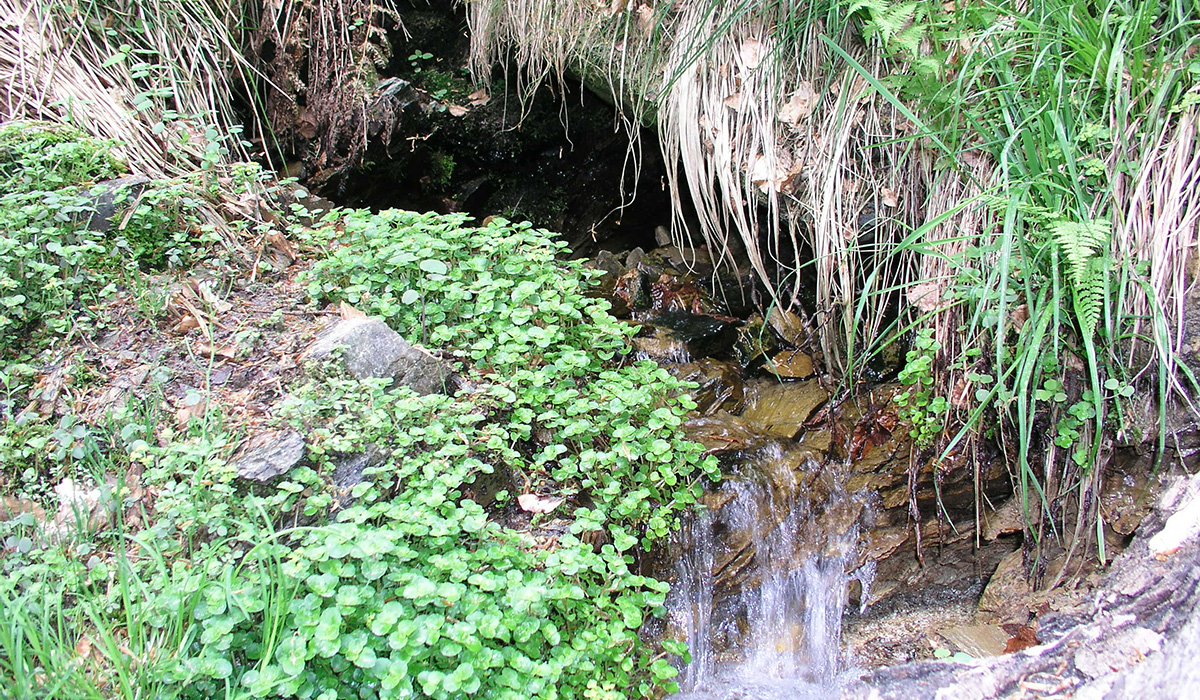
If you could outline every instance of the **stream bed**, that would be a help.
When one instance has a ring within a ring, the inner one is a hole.
[[[695,383],[696,415],[685,425],[690,437],[718,459],[724,479],[707,488],[702,508],[683,523],[651,572],[671,583],[666,619],[646,633],[687,642],[691,659],[676,659],[681,700],[824,698],[874,668],[934,658],[980,658],[1030,646],[1036,614],[1077,609],[1098,581],[1099,568],[1085,556],[1073,562],[1068,585],[1054,592],[1040,590],[1023,577],[1022,523],[1002,460],[983,452],[937,464],[919,455],[899,418],[893,397],[904,387],[886,382],[860,388],[848,399],[820,371],[822,360],[800,315],[776,309],[767,314],[717,300],[738,298],[736,276],[709,269],[699,276],[686,270],[703,253],[668,246],[645,253],[602,254],[590,264],[606,272],[601,291],[613,301],[615,312],[641,327],[633,342],[637,359],[652,359],[675,375]],[[1041,576],[1049,583],[1068,559],[1060,552]],[[1127,508],[1146,495],[1142,484],[1125,490]],[[1124,534],[1113,533],[1111,552],[1121,550]]]

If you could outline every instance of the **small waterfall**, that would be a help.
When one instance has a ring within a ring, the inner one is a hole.
[[[670,623],[680,630],[691,655],[691,662],[683,667],[679,679],[681,689],[694,690],[704,680],[711,676],[713,668],[713,650],[709,638],[712,614],[713,584],[713,520],[711,511],[703,510],[690,517],[672,539],[672,547],[677,551],[687,553],[677,558],[675,567],[676,581],[670,593],[669,611]]]
[[[768,697],[797,697],[833,682],[839,669],[841,625],[855,553],[862,502],[834,486],[814,463],[799,463],[786,444],[772,443],[747,461],[755,471],[729,478],[710,498],[710,507],[688,520],[672,542],[678,555],[675,566],[676,579],[668,602],[669,620],[678,638],[687,640],[693,661],[680,669],[680,690],[693,697],[726,697],[719,689],[736,687],[738,693],[727,697],[755,697],[752,688],[770,686]],[[853,572],[868,587],[869,571]]]

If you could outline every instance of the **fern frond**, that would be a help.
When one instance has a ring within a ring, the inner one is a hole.
[[[1073,288],[1075,310],[1082,332],[1089,338],[1094,335],[1104,309],[1105,299],[1105,259],[1098,256],[1090,259],[1087,263],[1082,279]]]
[[[1111,222],[1106,219],[1094,219],[1083,222],[1059,219],[1049,223],[1050,234],[1066,260],[1068,272],[1073,288],[1078,292],[1084,284],[1089,271],[1089,262],[1106,248],[1111,234]]]

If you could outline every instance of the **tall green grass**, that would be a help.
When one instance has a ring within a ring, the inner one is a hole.
[[[1028,514],[1041,510],[1039,538],[1073,522],[1074,544],[1090,525],[1103,558],[1102,522],[1098,511],[1104,465],[1117,445],[1141,443],[1145,413],[1163,415],[1171,399],[1189,401],[1185,385],[1194,381],[1177,359],[1187,250],[1196,242],[1195,166],[1200,160],[1192,124],[1196,102],[1196,13],[1183,5],[1115,0],[1100,4],[1068,0],[1042,0],[1026,3],[975,3],[949,12],[939,4],[920,4],[901,29],[894,29],[899,4],[858,3],[869,18],[867,26],[901,69],[876,86],[892,102],[915,110],[922,130],[913,137],[948,144],[939,155],[943,180],[968,182],[971,198],[930,200],[929,210],[971,209],[978,223],[973,231],[938,225],[919,230],[905,245],[920,246],[920,270],[914,283],[936,289],[925,323],[935,326],[943,352],[942,391],[959,399],[939,449],[943,459],[992,424],[992,438],[1004,446]],[[1161,454],[1164,436],[1160,421],[1157,442]]]
[[[926,369],[905,374],[922,402],[901,411],[922,425],[920,451],[947,469],[967,463],[970,445],[983,438],[1000,447],[1030,516],[1031,540],[1094,528],[1101,547],[1098,500],[1104,467],[1114,449],[1151,439],[1162,453],[1165,435],[1153,418],[1188,398],[1194,379],[1179,361],[1187,258],[1197,241],[1197,74],[1197,11],[1190,3],[1135,0],[987,0],[967,2],[861,0],[800,5],[769,0],[597,6],[590,3],[525,0],[475,0],[470,3],[477,72],[506,57],[532,82],[567,71],[604,76],[634,117],[657,119],[676,195],[687,190],[700,209],[700,231],[676,231],[683,243],[696,234],[721,256],[729,256],[728,237],[739,236],[753,267],[778,304],[793,305],[792,289],[814,287],[821,348],[827,366],[853,383],[884,345],[928,328],[934,359]],[[811,112],[791,124],[786,100],[812,93]],[[795,170],[784,188],[769,175]],[[858,223],[866,214],[876,228],[866,236]]]

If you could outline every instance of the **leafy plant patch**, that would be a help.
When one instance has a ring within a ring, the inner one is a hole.
[[[681,422],[693,405],[678,381],[650,362],[627,363],[626,338],[635,330],[607,315],[607,303],[587,296],[588,271],[556,258],[561,249],[545,232],[499,220],[474,228],[465,217],[336,211],[306,242],[325,253],[305,279],[315,301],[351,303],[386,320],[411,341],[436,348],[464,378],[457,395],[420,396],[377,380],[355,381],[321,366],[279,408],[279,421],[304,434],[308,458],[273,484],[249,488],[229,465],[241,435],[211,416],[180,428],[155,400],[135,403],[63,444],[56,470],[116,476],[109,497],[122,504],[129,496],[123,475],[136,470],[154,505],[135,528],[115,519],[64,539],[44,536],[30,516],[0,526],[7,554],[0,556],[0,603],[12,624],[0,630],[0,685],[25,688],[19,698],[52,697],[61,690],[73,698],[559,698],[647,698],[673,689],[666,654],[643,643],[638,634],[649,617],[662,614],[667,585],[641,574],[637,557],[671,530],[677,513],[694,505],[702,480],[716,475],[716,463],[682,435]],[[334,485],[339,465],[358,453],[374,455],[359,483]],[[552,504],[531,513],[518,506],[518,494]],[[16,456],[24,430],[14,430],[0,448]]]

